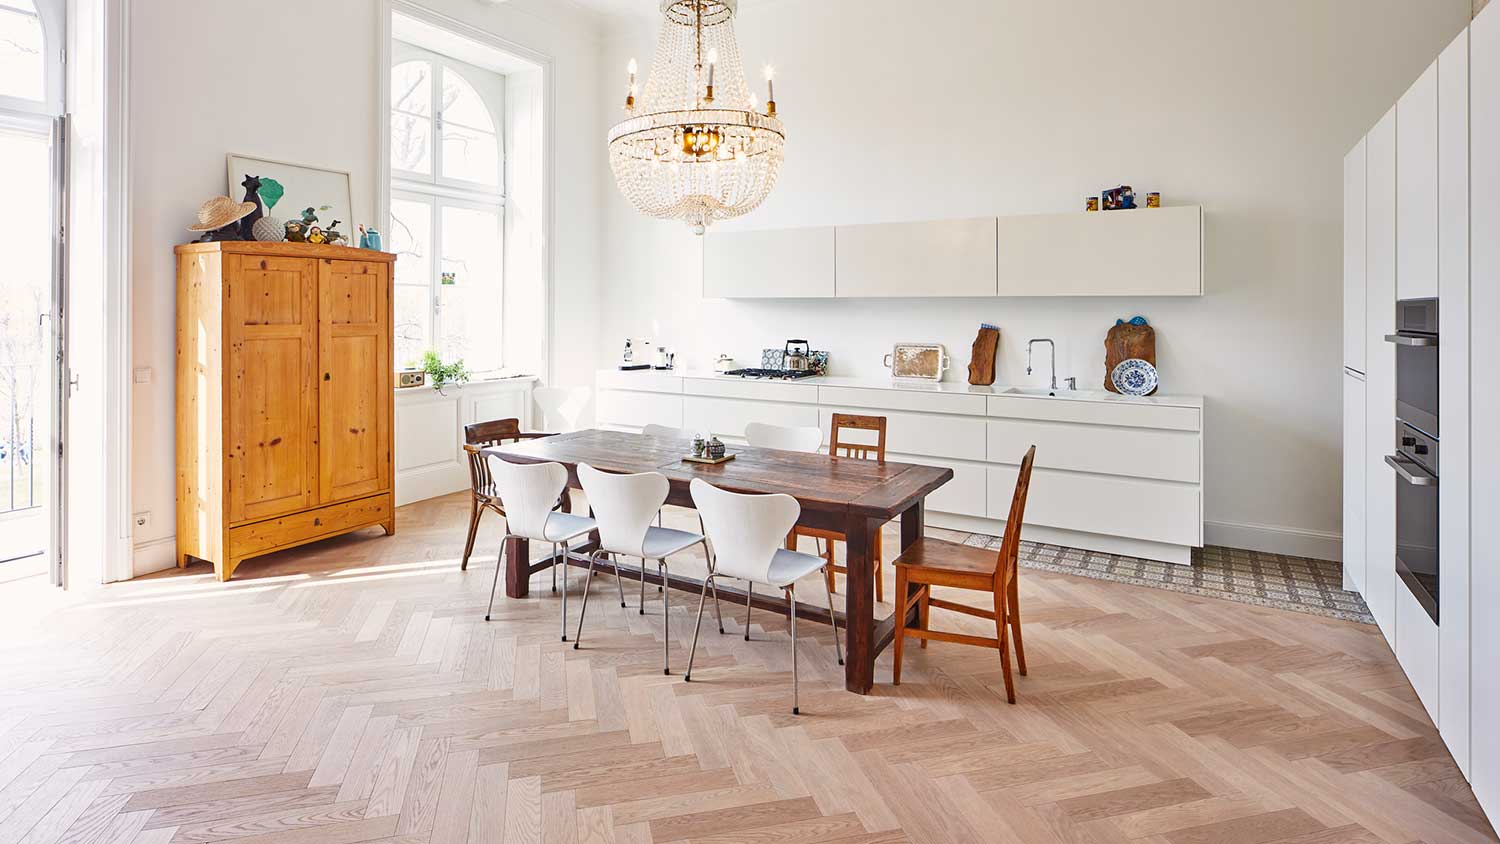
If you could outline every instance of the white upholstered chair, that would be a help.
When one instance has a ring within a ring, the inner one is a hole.
[[[567,555],[569,543],[595,529],[595,519],[553,510],[567,484],[569,472],[559,463],[525,464],[513,463],[493,455],[487,455],[493,487],[504,508],[506,523],[506,539],[515,538],[550,543],[553,553],[554,565],[562,564],[563,574],[561,640],[567,641]],[[485,620],[490,620],[501,567],[498,563]],[[502,542],[502,556],[507,543]]]
[[[690,488],[694,503],[700,513],[712,551],[709,574],[704,582],[685,681],[689,681],[706,598],[716,578],[726,577],[784,590],[789,604],[793,663],[793,714],[799,714],[796,636],[796,605],[795,584],[800,579],[824,568],[825,562],[822,558],[780,547],[801,513],[797,499],[785,494],[751,495],[722,490],[700,479],[693,479]],[[843,662],[831,597],[828,592],[830,619],[834,627],[835,648],[839,663]],[[747,629],[749,602],[747,594]]]

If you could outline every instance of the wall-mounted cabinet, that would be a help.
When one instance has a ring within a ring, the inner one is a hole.
[[[1203,292],[1203,213],[1198,205],[1127,211],[981,218],[709,234],[704,238],[703,291],[707,298],[876,297],[1100,296],[1200,296]]]
[[[1396,109],[1396,269],[1396,299],[1435,298],[1438,294],[1437,273],[1438,237],[1438,66],[1434,61],[1399,100]]]
[[[1181,206],[1156,209],[999,218],[998,295],[1006,296],[1200,296],[1203,289],[1202,212],[1199,206]]]
[[[835,295],[835,231],[833,227],[804,228],[706,234],[703,246],[703,295],[707,298],[827,298]]]
[[[836,229],[836,296],[843,297],[966,297],[993,296],[996,292],[996,217],[957,220],[842,226]]]

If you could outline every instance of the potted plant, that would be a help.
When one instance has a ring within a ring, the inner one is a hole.
[[[470,380],[471,374],[461,358],[449,363],[444,363],[438,353],[434,350],[427,350],[423,355],[420,367],[427,375],[428,380],[432,387],[440,393],[445,385],[452,384],[463,384]]]

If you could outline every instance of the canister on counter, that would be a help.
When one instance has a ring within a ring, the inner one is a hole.
[[[1161,208],[1161,194],[1158,192],[1148,192],[1146,199],[1146,208]]]
[[[1099,198],[1096,196],[1090,196],[1086,198],[1086,212],[1097,212],[1099,209]]]

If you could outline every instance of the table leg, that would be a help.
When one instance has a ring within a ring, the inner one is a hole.
[[[923,537],[925,529],[925,500],[920,500],[901,514],[901,547],[903,553]],[[920,605],[912,608],[907,618],[907,626],[924,627]],[[912,594],[921,590],[921,585],[909,584],[907,594],[894,596],[898,602],[904,601],[910,603]],[[921,645],[925,648],[928,640],[923,639]],[[898,608],[907,604],[898,603]]]
[[[505,540],[504,556],[505,560],[505,595],[510,598],[526,598],[529,593],[530,563],[529,556],[529,543],[526,539],[510,538]]]
[[[874,661],[877,652],[874,633],[874,605],[873,562],[874,536],[881,526],[879,521],[865,517],[851,515],[846,524],[846,563],[848,574],[846,589],[846,621],[847,627],[846,690],[865,695],[873,687]]]

